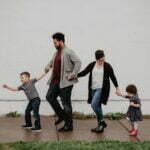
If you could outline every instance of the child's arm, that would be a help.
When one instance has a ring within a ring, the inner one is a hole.
[[[3,88],[5,88],[9,90],[15,92],[20,90],[17,88],[11,87],[5,84],[4,83]]]
[[[44,73],[38,77],[36,77],[37,82],[38,81],[42,79],[46,76],[47,73]]]
[[[130,106],[137,107],[137,108],[140,107],[140,104],[136,104],[132,102],[131,101]]]

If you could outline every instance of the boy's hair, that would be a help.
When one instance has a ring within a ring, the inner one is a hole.
[[[98,60],[101,58],[105,57],[104,51],[102,50],[96,50],[95,55],[95,59]]]
[[[28,72],[23,72],[19,74],[22,75],[20,76],[24,75],[30,78],[30,73]]]
[[[54,34],[53,33],[52,38],[57,40],[58,41],[62,41],[64,44],[65,40],[65,35],[63,33],[59,32],[58,32]]]
[[[137,93],[137,89],[135,85],[131,84],[126,87],[126,92],[136,95]]]

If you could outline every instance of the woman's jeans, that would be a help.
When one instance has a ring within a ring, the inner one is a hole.
[[[97,89],[92,89],[92,101],[91,106],[94,111],[96,115],[98,120],[100,121],[103,120],[103,113],[101,103],[101,98],[100,100],[101,94],[101,88]]]

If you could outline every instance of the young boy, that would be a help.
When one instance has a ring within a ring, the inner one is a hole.
[[[30,73],[28,72],[22,72],[20,75],[20,79],[22,83],[23,84],[18,87],[19,88],[14,88],[9,86],[5,84],[4,83],[3,87],[11,91],[21,91],[21,90],[25,92],[25,94],[27,97],[29,101],[29,102],[26,108],[25,113],[25,125],[22,125],[23,128],[30,129],[34,132],[40,132],[41,130],[40,118],[39,111],[40,103],[41,101],[37,90],[35,86],[35,83],[43,78],[46,74],[47,73],[44,73],[39,77],[32,79],[30,79]],[[31,111],[33,111],[34,117],[35,118],[34,127],[32,127],[31,115]]]
[[[135,85],[131,84],[132,85],[128,85],[126,88],[127,95],[121,95],[122,97],[127,98],[130,100],[129,108],[128,109],[127,114],[127,118],[130,122],[131,127],[130,134],[132,136],[137,136],[138,134],[138,122],[143,120],[141,109],[141,101],[139,97],[138,98],[138,94],[137,89]]]

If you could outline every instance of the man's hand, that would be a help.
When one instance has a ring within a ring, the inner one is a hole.
[[[70,73],[70,74],[67,75],[67,80],[70,81],[75,79],[74,75]]]
[[[48,73],[50,69],[46,68],[45,69],[45,73]]]

